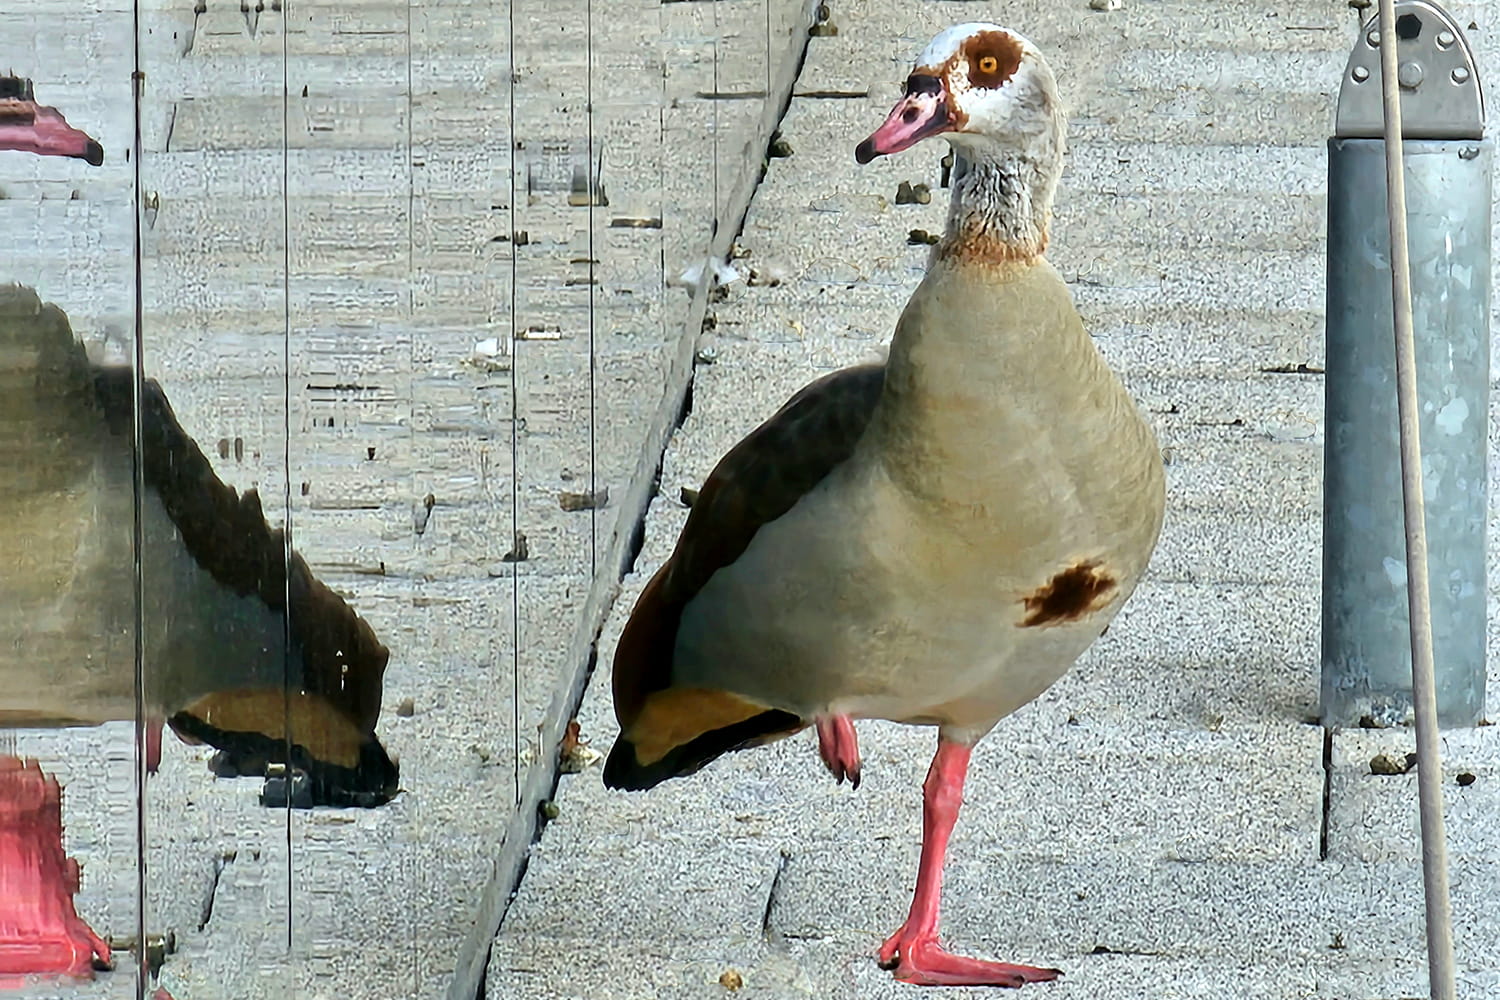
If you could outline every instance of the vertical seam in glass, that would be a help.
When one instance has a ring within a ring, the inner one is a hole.
[[[144,433],[142,403],[144,396],[142,178],[142,103],[145,78],[142,69],[140,0],[133,0],[132,9],[132,176],[134,301],[134,338],[132,355],[132,524],[134,608],[134,723],[136,800],[135,833],[137,855],[136,878],[136,997],[144,1000],[149,974],[148,950],[146,946],[147,852],[146,790],[148,768],[146,730],[145,664],[144,547]]]
[[[292,732],[290,703],[292,668],[291,574],[292,558],[292,508],[290,474],[291,408],[291,334],[290,267],[291,263],[290,176],[289,41],[292,0],[282,0],[282,168],[281,188],[283,215],[283,419],[282,433],[284,530],[283,535],[283,743],[286,759],[284,777],[286,793],[284,807],[287,860],[286,904],[287,952],[292,951],[293,933],[293,862],[292,807],[293,803]]]
[[[515,205],[516,201],[516,106],[515,91],[517,83],[516,61],[515,0],[508,0],[508,168],[510,248],[509,329],[507,349],[510,355],[510,476],[511,540],[512,552],[518,542],[519,524],[518,370],[519,362],[517,331],[518,252]],[[510,561],[511,607],[512,726],[514,798],[517,806],[521,805],[520,700],[520,644],[519,557]]]

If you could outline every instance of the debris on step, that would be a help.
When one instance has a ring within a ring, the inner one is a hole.
[[[570,491],[559,491],[558,498],[560,508],[565,511],[570,512],[599,509],[607,506],[609,495],[608,486],[596,490],[580,492]]]
[[[602,759],[602,753],[588,746],[588,741],[580,736],[580,724],[576,718],[568,723],[559,748],[559,770],[561,774],[574,774],[579,773]]]
[[[897,205],[910,204],[929,204],[931,200],[930,188],[924,183],[913,184],[908,181],[901,181],[894,200]]]
[[[515,534],[515,540],[512,548],[500,558],[503,563],[513,563],[527,561],[529,557],[529,548],[526,534],[518,531]]]
[[[1369,765],[1371,775],[1399,775],[1409,773],[1417,764],[1417,756],[1414,752],[1403,755],[1390,754],[1382,752],[1371,759]]]

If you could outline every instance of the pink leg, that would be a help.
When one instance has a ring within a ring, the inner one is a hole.
[[[146,765],[148,773],[153,775],[158,772],[162,755],[162,745],[164,725],[164,719],[157,716],[150,716],[146,721],[144,729]]]
[[[76,913],[72,899],[78,889],[79,873],[76,861],[65,856],[62,843],[60,788],[55,779],[44,775],[35,763],[0,755],[0,985],[8,985],[9,977],[43,975],[90,978],[95,955],[108,964],[111,949]]]
[[[861,765],[856,733],[851,719],[845,715],[816,717],[815,723],[819,741],[819,750],[823,761],[838,783],[842,783],[847,776],[853,788],[857,789],[860,783]]]
[[[893,968],[896,979],[918,985],[987,985],[1018,988],[1026,983],[1050,981],[1062,974],[1058,970],[979,960],[953,955],[939,946],[937,934],[943,870],[948,842],[962,803],[962,794],[972,748],[942,738],[924,784],[923,839],[916,889],[908,918],[901,928],[881,945],[879,956],[881,967]]]

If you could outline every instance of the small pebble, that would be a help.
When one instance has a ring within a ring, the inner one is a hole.
[[[1466,787],[1472,784],[1476,781],[1476,775],[1469,772],[1461,772],[1456,777],[1456,781],[1459,786]]]
[[[1089,5],[1090,9],[1097,11],[1110,12],[1121,9],[1123,5],[1123,0],[1090,0]]]
[[[742,988],[744,984],[744,980],[742,974],[737,970],[732,968],[725,971],[719,978],[719,984],[725,989],[731,991],[737,991]]]
[[[414,699],[411,697],[406,697],[401,700],[396,709],[396,716],[407,718],[414,716]]]
[[[1408,773],[1416,764],[1416,754],[1409,754],[1402,756],[1384,753],[1380,753],[1371,759],[1369,765],[1370,773],[1376,775],[1398,775]]]
[[[907,242],[910,245],[933,245],[939,242],[940,237],[936,234],[932,234],[922,229],[913,229],[909,231]]]
[[[794,151],[790,143],[777,132],[772,138],[769,144],[767,153],[769,158],[786,158],[792,156]]]
[[[502,563],[514,563],[529,560],[529,547],[527,537],[525,533],[517,531],[515,535],[515,541],[512,549],[502,556]]]
[[[755,287],[778,287],[787,276],[786,269],[775,265],[767,265],[759,268],[751,268],[747,281],[748,285]]]
[[[424,534],[430,520],[432,510],[435,504],[433,494],[428,494],[422,504],[413,508],[413,524],[415,533],[420,536]]]
[[[597,509],[607,506],[609,495],[607,486],[591,492],[560,491],[558,498],[561,509],[570,512]]]
[[[895,203],[899,205],[906,204],[929,204],[932,198],[930,189],[927,184],[919,183],[914,185],[907,181],[901,181],[895,197]]]
[[[699,490],[688,487],[681,487],[679,495],[680,500],[684,507],[691,508],[697,501],[699,494]]]

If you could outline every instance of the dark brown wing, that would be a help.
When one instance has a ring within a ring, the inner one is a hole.
[[[732,563],[746,550],[759,528],[781,516],[851,454],[866,428],[884,387],[885,365],[865,365],[837,371],[807,386],[733,448],[717,465],[694,503],[675,550],[644,589],[621,636],[614,659],[613,694],[622,733],[605,766],[604,781],[612,788],[643,789],[674,776],[691,773],[721,754],[795,732],[808,723],[791,713],[763,706],[726,691],[674,686],[673,655],[682,610],[719,569]]]

